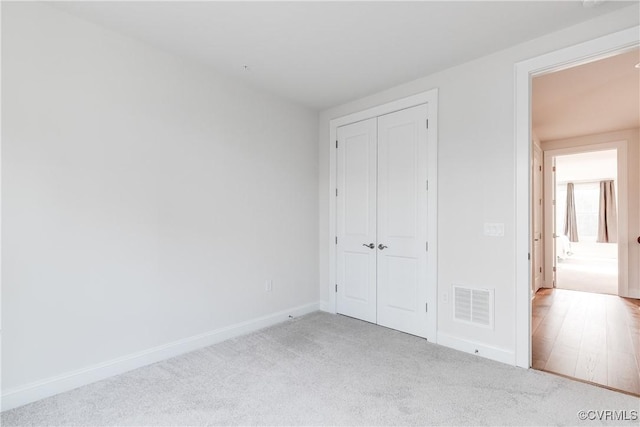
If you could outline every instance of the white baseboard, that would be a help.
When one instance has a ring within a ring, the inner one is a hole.
[[[630,290],[628,293],[628,298],[639,299],[640,299],[640,291],[636,290]]]
[[[119,374],[211,345],[286,321],[291,316],[296,317],[316,311],[320,308],[321,303],[317,302],[296,307],[207,332],[152,348],[127,355],[91,366],[62,374],[2,392],[1,399],[2,412],[14,408]]]
[[[516,362],[515,357],[515,352],[507,350],[489,346],[468,340],[455,337],[438,331],[437,338],[437,343],[441,345],[461,351],[473,354],[493,360],[515,366]]]
[[[334,313],[333,312],[332,310],[331,310],[329,302],[325,301],[320,301],[319,305],[319,309],[324,312]]]

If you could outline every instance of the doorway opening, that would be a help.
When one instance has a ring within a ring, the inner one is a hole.
[[[640,396],[640,344],[636,338],[640,326],[640,300],[632,298],[640,282],[635,264],[638,256],[637,249],[630,243],[629,232],[637,234],[638,177],[635,173],[639,159],[640,109],[636,98],[640,90],[638,63],[640,59],[640,51],[637,47],[605,58],[532,78],[532,172],[530,224],[532,247],[531,367]]]
[[[616,295],[618,294],[618,243],[617,150],[608,150],[558,156],[554,157],[555,169],[555,205],[556,265],[555,288],[562,289]]]

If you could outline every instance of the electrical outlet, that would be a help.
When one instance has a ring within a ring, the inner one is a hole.
[[[505,228],[504,227],[504,223],[485,223],[484,226],[484,235],[490,237],[504,237]]]
[[[265,291],[267,292],[271,292],[273,288],[272,285],[272,280],[266,280],[265,283]]]
[[[443,303],[448,303],[449,299],[448,298],[448,294],[447,292],[443,292],[441,295],[441,299]]]

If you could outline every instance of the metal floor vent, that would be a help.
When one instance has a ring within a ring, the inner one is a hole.
[[[493,289],[486,289],[472,288],[454,285],[453,287],[454,299],[454,319],[463,322],[491,328],[493,328],[493,320],[494,316],[493,309]]]

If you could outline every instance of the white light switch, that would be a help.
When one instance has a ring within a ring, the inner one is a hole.
[[[485,223],[484,226],[484,235],[490,237],[503,237],[504,235],[504,223]]]

